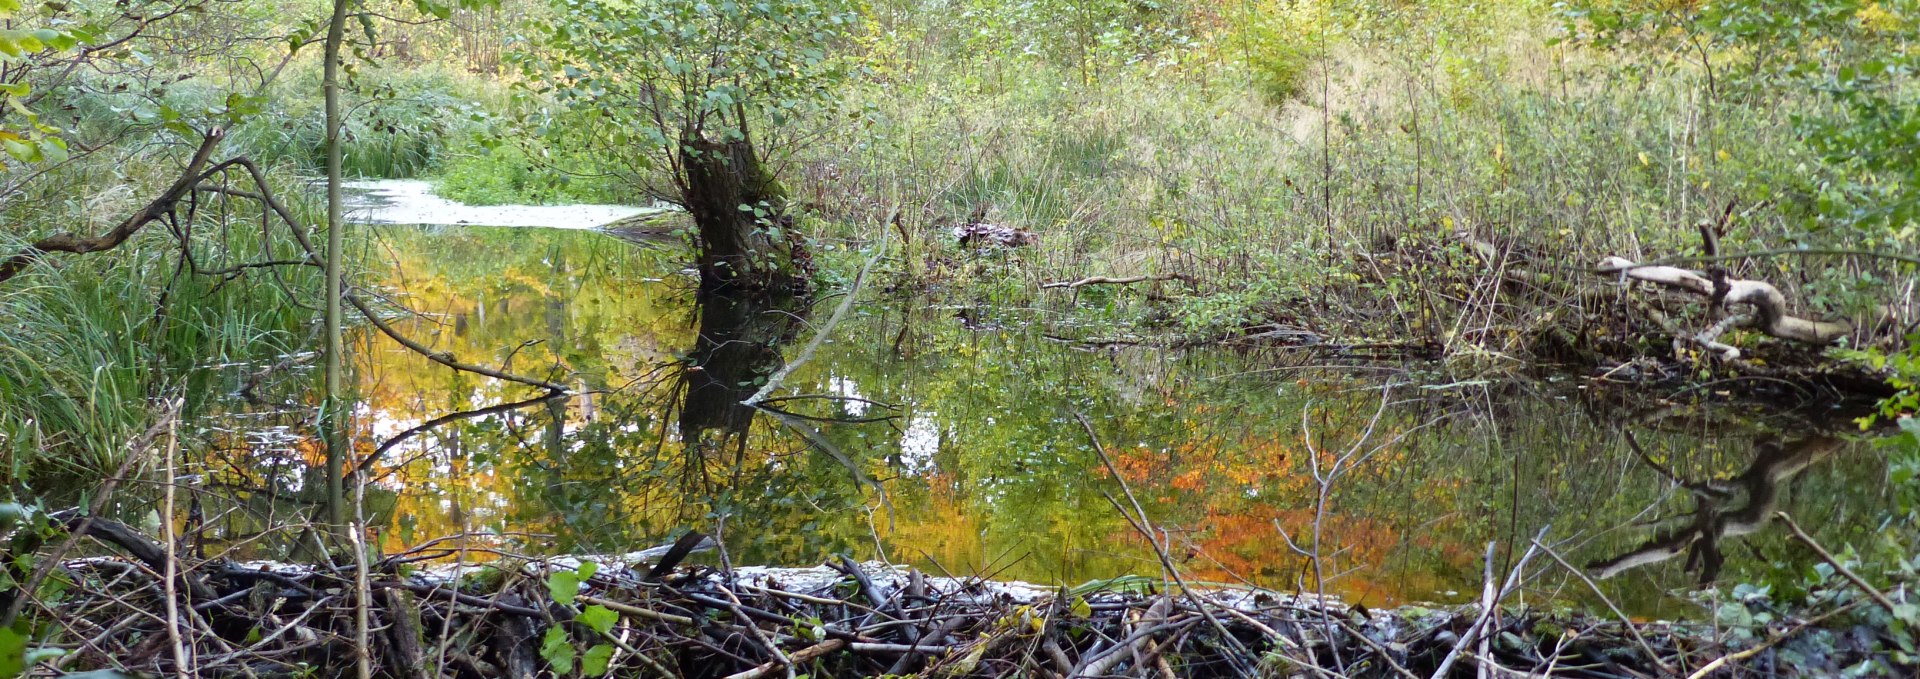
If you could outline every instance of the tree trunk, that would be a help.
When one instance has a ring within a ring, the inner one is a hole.
[[[348,0],[334,0],[324,52],[323,83],[325,106],[325,138],[327,185],[327,237],[325,271],[326,280],[324,397],[320,421],[326,448],[328,522],[337,527],[345,525],[344,461],[349,452],[343,417],[346,412],[344,376],[344,345],[342,331],[344,228],[342,187],[343,157],[341,142],[342,127],[340,69]]]
[[[797,239],[788,233],[792,221],[785,215],[786,201],[783,187],[761,163],[749,139],[719,142],[696,137],[685,142],[682,157],[685,176],[682,200],[696,225],[702,289],[793,291],[804,287],[806,279],[805,256]]]

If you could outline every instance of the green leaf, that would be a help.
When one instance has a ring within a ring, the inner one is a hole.
[[[5,151],[14,158],[22,162],[33,162],[37,154],[37,147],[14,139],[7,139],[0,142],[4,145]]]
[[[0,85],[0,92],[15,97],[23,97],[29,95],[31,91],[31,86],[29,83],[21,82],[12,84]]]
[[[65,142],[52,136],[39,142],[39,151],[46,161],[54,163],[63,163],[70,157]]]
[[[572,672],[576,653],[568,638],[565,630],[558,626],[549,628],[544,637],[540,653],[541,657],[546,660],[557,675],[564,675]]]
[[[446,3],[436,2],[432,0],[415,0],[415,6],[417,10],[425,14],[429,14],[439,19],[446,20],[451,16],[452,6]]]
[[[11,628],[0,628],[0,677],[17,677],[25,670],[24,660],[27,640],[25,636]]]
[[[571,605],[579,591],[580,578],[578,574],[572,571],[553,571],[548,577],[546,582],[551,598],[557,603],[564,605]]]
[[[1753,616],[1746,605],[1736,602],[1728,602],[1723,604],[1716,610],[1715,619],[1721,624],[1729,627],[1740,628],[1751,628],[1754,624]]]
[[[611,644],[602,643],[589,648],[583,656],[581,662],[581,671],[588,676],[604,676],[608,671],[611,658],[614,648]]]
[[[619,619],[618,614],[602,605],[590,605],[576,619],[601,634],[608,634]]]

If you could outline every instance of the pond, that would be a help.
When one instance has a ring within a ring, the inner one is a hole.
[[[1868,545],[1894,503],[1882,454],[1830,404],[1813,397],[1764,408],[1732,402],[1707,389],[1648,391],[1564,375],[1512,381],[1454,380],[1428,365],[1306,365],[1280,348],[1213,347],[1186,349],[1063,341],[1075,331],[1057,311],[993,308],[869,288],[807,360],[790,366],[842,299],[829,295],[808,305],[698,298],[678,244],[633,242],[595,231],[461,226],[376,226],[367,264],[391,299],[416,312],[395,325],[437,351],[570,385],[572,396],[444,423],[402,442],[371,463],[367,508],[388,552],[443,536],[508,554],[628,552],[724,521],[724,539],[734,563],[813,565],[838,553],[946,572],[1061,584],[1160,571],[1157,555],[1118,509],[1130,488],[1188,580],[1314,591],[1311,548],[1317,526],[1329,592],[1370,607],[1476,599],[1485,545],[1497,541],[1499,564],[1511,563],[1543,527],[1557,554],[1594,570],[1609,595],[1637,615],[1674,618],[1700,609],[1672,593],[1703,581],[1756,582],[1805,572],[1813,558],[1765,519],[1786,510],[1827,545]],[[357,439],[361,451],[433,418],[538,397],[537,389],[450,371],[387,341],[362,337],[356,371],[363,402]],[[247,433],[208,460],[208,473],[234,489],[244,511],[209,511],[222,535],[244,536],[314,485],[318,455],[297,414],[258,408],[232,417]],[[1527,596],[1585,600],[1585,586],[1558,571]],[[776,372],[790,368],[763,410],[739,404]],[[1111,465],[1095,449],[1081,416],[1098,436]]]

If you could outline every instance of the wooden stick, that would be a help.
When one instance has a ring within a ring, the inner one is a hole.
[[[1122,285],[1152,281],[1181,280],[1191,280],[1187,275],[1171,273],[1166,274],[1119,277],[1094,276],[1072,281],[1060,281],[1044,283],[1039,288],[1044,289],[1054,289],[1058,288],[1075,289],[1091,285]]]
[[[178,562],[176,558],[173,528],[175,501],[175,462],[178,445],[176,420],[169,419],[168,424],[168,441],[165,448],[164,466],[166,477],[163,490],[163,513],[161,517],[162,541],[164,548],[164,564],[163,573],[167,635],[177,675],[181,679],[186,679],[190,676],[192,660],[183,641],[180,630],[181,621],[177,599]]]
[[[1583,581],[1590,589],[1624,625],[1632,638],[1665,675],[1671,675],[1675,673],[1673,668],[1666,663],[1653,649],[1640,633],[1637,627],[1623,611],[1601,591],[1597,584],[1580,569],[1572,565],[1545,545],[1535,541],[1534,545],[1538,547],[1551,558]]]
[[[1772,647],[1790,638],[1809,627],[1817,625],[1833,617],[1857,607],[1865,600],[1856,600],[1819,616],[1807,620],[1784,632],[1748,649],[1721,657],[1709,663],[1688,676],[1688,679],[1702,679],[1714,671],[1728,664],[1741,661],[1759,654]]]
[[[858,653],[889,654],[902,654],[919,653],[939,655],[952,651],[952,647],[944,645],[932,646],[891,643],[851,643],[848,648],[851,652]]]
[[[694,625],[694,620],[689,617],[660,612],[615,601],[590,596],[582,594],[575,597],[580,601],[594,605],[599,605],[618,612],[668,623],[682,625]]]
[[[831,639],[787,655],[793,665],[797,665],[845,648],[851,643],[841,639]],[[730,675],[725,679],[758,679],[790,666],[777,661],[771,661],[749,670]]]
[[[1777,510],[1774,517],[1785,523],[1797,539],[1815,551],[1817,555],[1842,575],[1891,612],[1895,611],[1895,603],[1883,593],[1868,583],[1860,576],[1843,564],[1800,528],[1786,512]]]
[[[1508,576],[1507,581],[1497,590],[1493,590],[1492,565],[1494,542],[1488,544],[1486,582],[1488,589],[1483,595],[1483,609],[1475,622],[1459,640],[1432,675],[1436,679],[1446,678],[1451,667],[1465,650],[1481,633],[1485,625],[1489,622],[1501,599],[1518,585],[1527,564],[1538,551],[1530,546]],[[1536,547],[1548,531],[1548,527],[1543,527],[1533,540]]]

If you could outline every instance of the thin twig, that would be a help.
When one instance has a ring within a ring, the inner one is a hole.
[[[163,489],[163,512],[160,523],[162,539],[165,552],[165,562],[163,571],[167,636],[175,667],[175,672],[180,679],[188,679],[193,663],[181,636],[177,586],[176,582],[178,565],[173,527],[175,512],[175,463],[178,445],[176,420],[168,419],[168,441],[165,448],[164,465],[165,483]]]
[[[1212,613],[1209,606],[1195,595],[1173,563],[1166,549],[1155,535],[1155,530],[1143,508],[1106,452],[1091,424],[1082,413],[1075,412],[1074,415],[1088,435],[1093,448],[1113,476],[1132,506],[1138,522],[1122,508],[1121,512],[1148,541],[1154,550],[1167,575],[1177,583],[1183,596],[1188,599],[1222,637],[1222,641],[1237,653],[1227,658],[1238,669],[1245,671],[1244,662],[1251,654]]]
[[[1496,590],[1492,589],[1492,563],[1495,544],[1490,541],[1487,552],[1488,572],[1487,583],[1489,590],[1483,598],[1483,609],[1473,625],[1462,636],[1432,675],[1436,679],[1447,677],[1452,665],[1456,662],[1467,647],[1477,640],[1497,609],[1500,600],[1518,585],[1528,563],[1538,551],[1532,546],[1523,554],[1520,560],[1509,573],[1505,583]],[[1536,547],[1543,538],[1551,526],[1542,528],[1532,541]]]
[[[1718,658],[1689,675],[1687,679],[1702,679],[1721,667],[1753,657],[1809,628],[1824,622],[1829,619],[1858,607],[1865,600],[1856,600],[1838,608],[1805,621],[1751,648]]]
[[[1868,583],[1860,576],[1841,562],[1812,538],[1784,511],[1775,511],[1775,518],[1785,523],[1796,539],[1815,551],[1819,557],[1890,612],[1897,611],[1896,604],[1885,594]]]
[[[1532,544],[1585,583],[1589,588],[1623,624],[1631,637],[1642,649],[1653,663],[1657,665],[1663,674],[1670,675],[1676,672],[1657,654],[1640,633],[1636,624],[1609,598],[1605,595],[1595,582],[1580,569],[1569,563],[1550,548],[1536,540]]]

